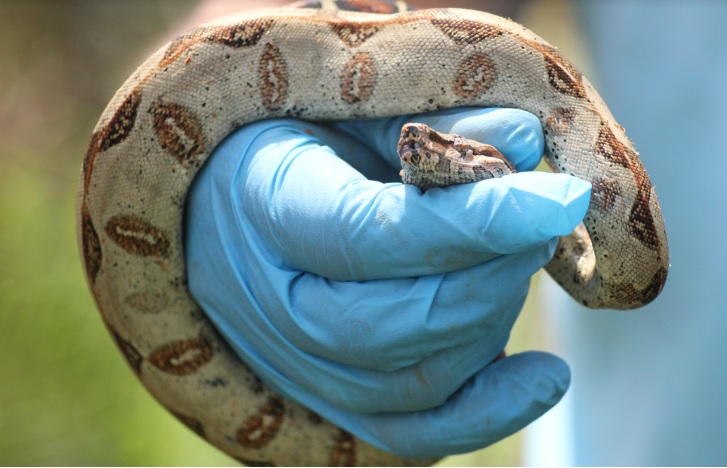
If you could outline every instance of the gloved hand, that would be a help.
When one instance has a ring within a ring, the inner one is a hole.
[[[557,236],[568,234],[586,214],[591,184],[565,175],[525,172],[483,182],[425,191],[397,182],[400,165],[395,149],[402,123],[420,120],[438,130],[493,144],[522,171],[533,170],[543,151],[543,138],[538,119],[526,112],[502,109],[457,109],[430,114],[322,125],[293,120],[264,121],[245,126],[223,142],[195,180],[187,201],[186,250],[189,286],[195,298],[242,359],[272,388],[377,447],[411,458],[424,458],[476,450],[511,434],[541,415],[559,400],[570,382],[567,364],[547,353],[525,353],[498,360],[526,296],[530,277],[553,256]]]

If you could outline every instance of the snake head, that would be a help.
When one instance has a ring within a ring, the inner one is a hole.
[[[398,151],[402,166],[400,174],[404,183],[417,186],[423,191],[432,188],[474,182],[490,178],[499,177],[516,172],[514,166],[493,146],[467,139],[459,135],[440,133],[421,123],[408,123],[403,126],[398,144]]]

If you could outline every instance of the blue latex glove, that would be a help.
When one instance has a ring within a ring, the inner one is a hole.
[[[242,359],[275,391],[305,406],[377,447],[415,459],[471,451],[488,445],[526,426],[558,401],[569,385],[569,369],[558,357],[543,353],[525,353],[498,360],[526,296],[530,277],[552,258],[557,236],[568,234],[584,216],[589,201],[590,184],[570,176],[527,172],[487,181],[426,191],[397,182],[400,165],[395,146],[403,122],[421,121],[440,131],[459,134],[495,145],[521,170],[532,170],[542,154],[543,138],[538,120],[528,112],[500,109],[460,109],[423,115],[321,125],[292,120],[263,121],[243,127],[221,144],[196,179],[187,201],[186,250],[190,291]]]

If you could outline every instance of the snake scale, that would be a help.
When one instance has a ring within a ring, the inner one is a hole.
[[[182,225],[185,198],[192,179],[216,145],[234,129],[252,121],[286,116],[313,120],[344,119],[407,114],[461,106],[497,106],[524,109],[539,117],[545,133],[545,158],[554,170],[582,178],[593,183],[591,203],[582,228],[562,240],[547,270],[575,299],[590,307],[627,309],[642,306],[657,297],[666,279],[669,263],[665,229],[655,192],[635,150],[593,87],[556,49],[519,24],[486,13],[455,9],[410,11],[379,0],[348,0],[328,9],[315,0],[289,8],[250,11],[205,24],[164,46],[137,69],[109,103],[94,131],[84,159],[78,191],[78,224],[79,242],[88,283],[107,328],[135,374],[162,405],[196,433],[231,456],[249,465],[412,465],[432,462],[405,460],[373,447],[306,409],[271,392],[226,345],[190,295],[186,286]]]

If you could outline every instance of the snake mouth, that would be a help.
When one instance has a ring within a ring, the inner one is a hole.
[[[422,148],[417,144],[409,146],[405,146],[400,149],[400,158],[402,167],[411,166],[415,166],[419,164],[421,160],[420,149]]]

